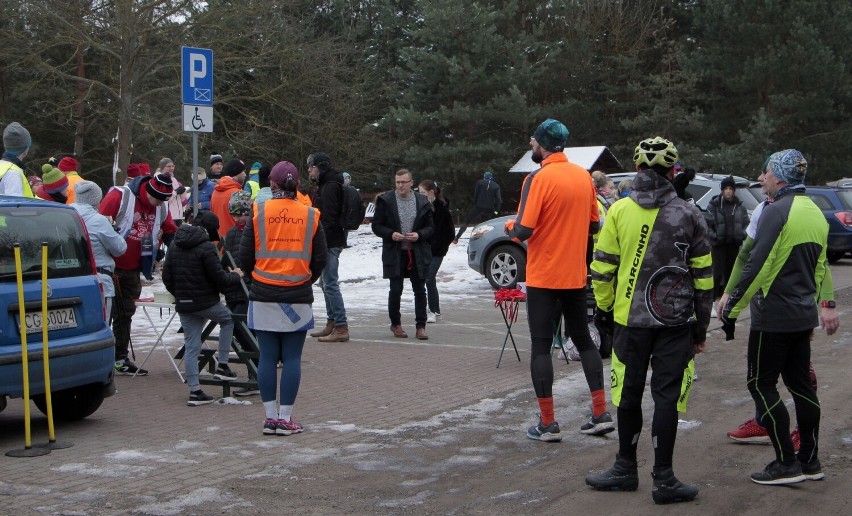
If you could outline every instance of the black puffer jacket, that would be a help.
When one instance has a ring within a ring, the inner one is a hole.
[[[173,244],[169,246],[163,269],[163,281],[168,291],[176,298],[175,306],[177,313],[191,313],[211,307],[220,301],[219,293],[239,285],[239,276],[235,273],[228,273],[222,267],[214,244],[210,241],[207,230],[201,227],[184,224],[176,232]]]
[[[224,241],[224,250],[222,256],[222,265],[227,269],[234,267],[224,251],[229,252],[233,259],[237,268],[242,269],[240,259],[240,243],[243,231],[236,224],[228,232]],[[247,303],[248,299],[242,285],[239,284],[235,287],[230,289],[225,292],[226,303],[230,306]],[[250,288],[251,276],[246,274],[243,278],[246,287]]]

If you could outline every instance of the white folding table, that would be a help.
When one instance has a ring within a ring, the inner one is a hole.
[[[146,318],[151,327],[157,335],[157,339],[153,346],[139,366],[140,370],[145,364],[157,347],[160,345],[173,365],[181,381],[184,382],[184,378],[178,365],[164,342],[163,337],[168,330],[175,318],[177,314],[173,303],[169,303],[141,301],[137,301],[136,306],[141,307]],[[160,309],[161,313],[159,318],[155,320],[148,311],[150,309]],[[170,310],[168,317],[163,318],[162,313],[163,308]]]

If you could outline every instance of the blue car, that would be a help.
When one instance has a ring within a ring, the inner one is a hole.
[[[830,263],[834,263],[844,257],[852,248],[852,190],[845,188],[838,188],[827,186],[806,186],[806,193],[823,212],[829,225],[827,258]]]
[[[47,242],[47,319],[51,394],[53,414],[57,420],[76,420],[89,416],[98,409],[105,398],[115,393],[114,378],[114,339],[108,324],[101,287],[98,281],[90,242],[82,220],[73,208],[56,203],[19,197],[0,196],[0,315],[0,393],[0,411],[7,407],[7,399],[23,397],[22,345],[21,330],[26,332],[30,394],[37,407],[43,412],[47,411],[42,356],[42,243]],[[17,243],[20,247],[25,316],[21,322],[14,249]]]

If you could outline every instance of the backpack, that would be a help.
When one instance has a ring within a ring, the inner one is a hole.
[[[341,211],[341,217],[342,225],[345,230],[355,230],[359,228],[365,217],[366,209],[360,194],[358,190],[350,185],[343,186],[343,208]]]

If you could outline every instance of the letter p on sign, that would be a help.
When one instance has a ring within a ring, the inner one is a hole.
[[[189,72],[190,88],[196,88],[196,80],[203,80],[207,75],[207,60],[205,54],[190,53],[190,68]]]
[[[182,100],[183,105],[213,106],[213,52],[209,49],[182,47],[181,60],[182,68],[181,72]]]

